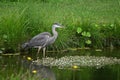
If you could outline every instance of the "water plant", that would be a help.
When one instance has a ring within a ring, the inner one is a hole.
[[[91,33],[90,32],[82,31],[82,28],[78,27],[77,30],[77,34],[79,34],[80,39],[81,39],[83,40],[78,43],[82,43],[82,47],[85,47],[85,44],[89,44],[87,45],[91,44],[91,40],[89,38],[91,37]],[[78,37],[78,36],[77,35],[77,37]]]

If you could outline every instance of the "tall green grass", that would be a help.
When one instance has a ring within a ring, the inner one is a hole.
[[[18,51],[18,47],[23,43],[31,38],[35,35],[39,33],[44,31],[48,31],[51,32],[51,27],[54,22],[58,22],[62,23],[65,27],[65,29],[61,30],[57,30],[59,34],[59,36],[54,46],[50,47],[53,49],[61,49],[69,47],[83,47],[88,46],[97,48],[101,48],[110,46],[111,44],[115,46],[120,46],[120,15],[119,17],[120,10],[119,8],[120,6],[118,2],[120,1],[108,0],[58,0],[50,0],[52,1],[46,0],[19,0],[15,0],[3,1],[1,0],[0,5],[0,38],[0,48],[11,49],[14,51]],[[90,38],[85,37],[81,35],[82,33],[77,34],[77,28],[80,27],[83,31],[88,32],[92,35],[91,36]],[[84,40],[88,40],[87,39],[91,40],[91,44],[86,44]]]

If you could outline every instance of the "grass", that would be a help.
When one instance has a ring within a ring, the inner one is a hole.
[[[58,30],[59,34],[59,36],[53,47],[52,45],[50,49],[57,49],[57,50],[69,47],[85,47],[87,46],[97,48],[110,47],[110,45],[116,46],[120,46],[120,34],[120,17],[119,15],[120,11],[119,6],[120,8],[119,0],[113,1],[115,0],[50,0],[52,1],[46,0],[39,0],[41,1],[35,0],[11,0],[7,1],[1,0],[0,5],[0,38],[0,48],[2,49],[6,49],[6,51],[8,51],[12,49],[15,53],[16,52],[20,49],[18,47],[23,43],[28,40],[35,35],[39,33],[44,31],[48,31],[51,32],[51,27],[53,22],[59,22],[63,24],[66,28],[62,30]],[[90,32],[91,36],[90,38],[82,36],[82,32],[78,34],[77,33],[77,29],[78,27],[82,28],[83,31]],[[86,44],[84,40],[88,40],[89,39],[92,43],[90,44]]]

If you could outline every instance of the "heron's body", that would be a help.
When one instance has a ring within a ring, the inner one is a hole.
[[[38,54],[40,50],[42,48],[43,48],[43,52],[45,56],[45,48],[49,45],[53,43],[54,43],[57,38],[58,34],[56,30],[54,30],[58,27],[60,27],[60,25],[56,23],[52,26],[52,31],[53,35],[49,34],[51,33],[45,32],[41,33],[35,36],[28,42],[27,42],[24,44],[22,46],[23,49],[26,49],[34,47],[34,48],[38,48]]]
[[[32,38],[29,42],[29,47],[33,47],[38,48],[40,45],[42,48],[47,46],[48,45],[48,41],[50,37],[52,37],[50,33],[46,32],[42,32],[44,33],[41,33]]]

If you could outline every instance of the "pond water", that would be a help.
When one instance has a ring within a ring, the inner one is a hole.
[[[80,50],[76,51],[58,52],[47,52],[46,56],[48,57],[43,59],[45,60],[43,61],[42,57],[37,61],[37,65],[38,64],[44,63],[45,66],[50,66],[51,68],[44,67],[39,66],[35,67],[35,69],[42,69],[38,71],[40,73],[38,75],[43,75],[43,73],[50,76],[55,76],[56,80],[120,80],[120,49],[115,49],[111,51],[112,50],[107,49],[103,50]],[[17,76],[19,78],[14,78],[12,77],[16,77],[16,75],[20,73],[21,74],[26,74],[26,72],[30,66],[28,63],[30,61],[26,62],[31,57],[33,59],[35,59],[35,53],[30,53],[32,54],[12,56],[1,55],[0,58],[0,80],[12,80],[10,79],[19,80],[30,80],[26,78],[24,79],[20,77],[24,75]],[[43,72],[41,71],[43,70],[49,73],[47,73],[47,74]],[[54,78],[52,78],[50,79],[55,80]],[[37,72],[32,70],[32,72]],[[41,56],[42,56],[42,54],[38,55]],[[34,67],[32,67],[33,70]],[[43,80],[41,79],[40,79],[38,80]],[[47,79],[46,79],[44,80],[49,80]],[[20,70],[22,69],[23,71]],[[52,75],[53,73],[54,75]],[[33,78],[32,80],[34,80]],[[26,61],[25,60],[26,58]],[[42,72],[42,74],[41,73]]]

